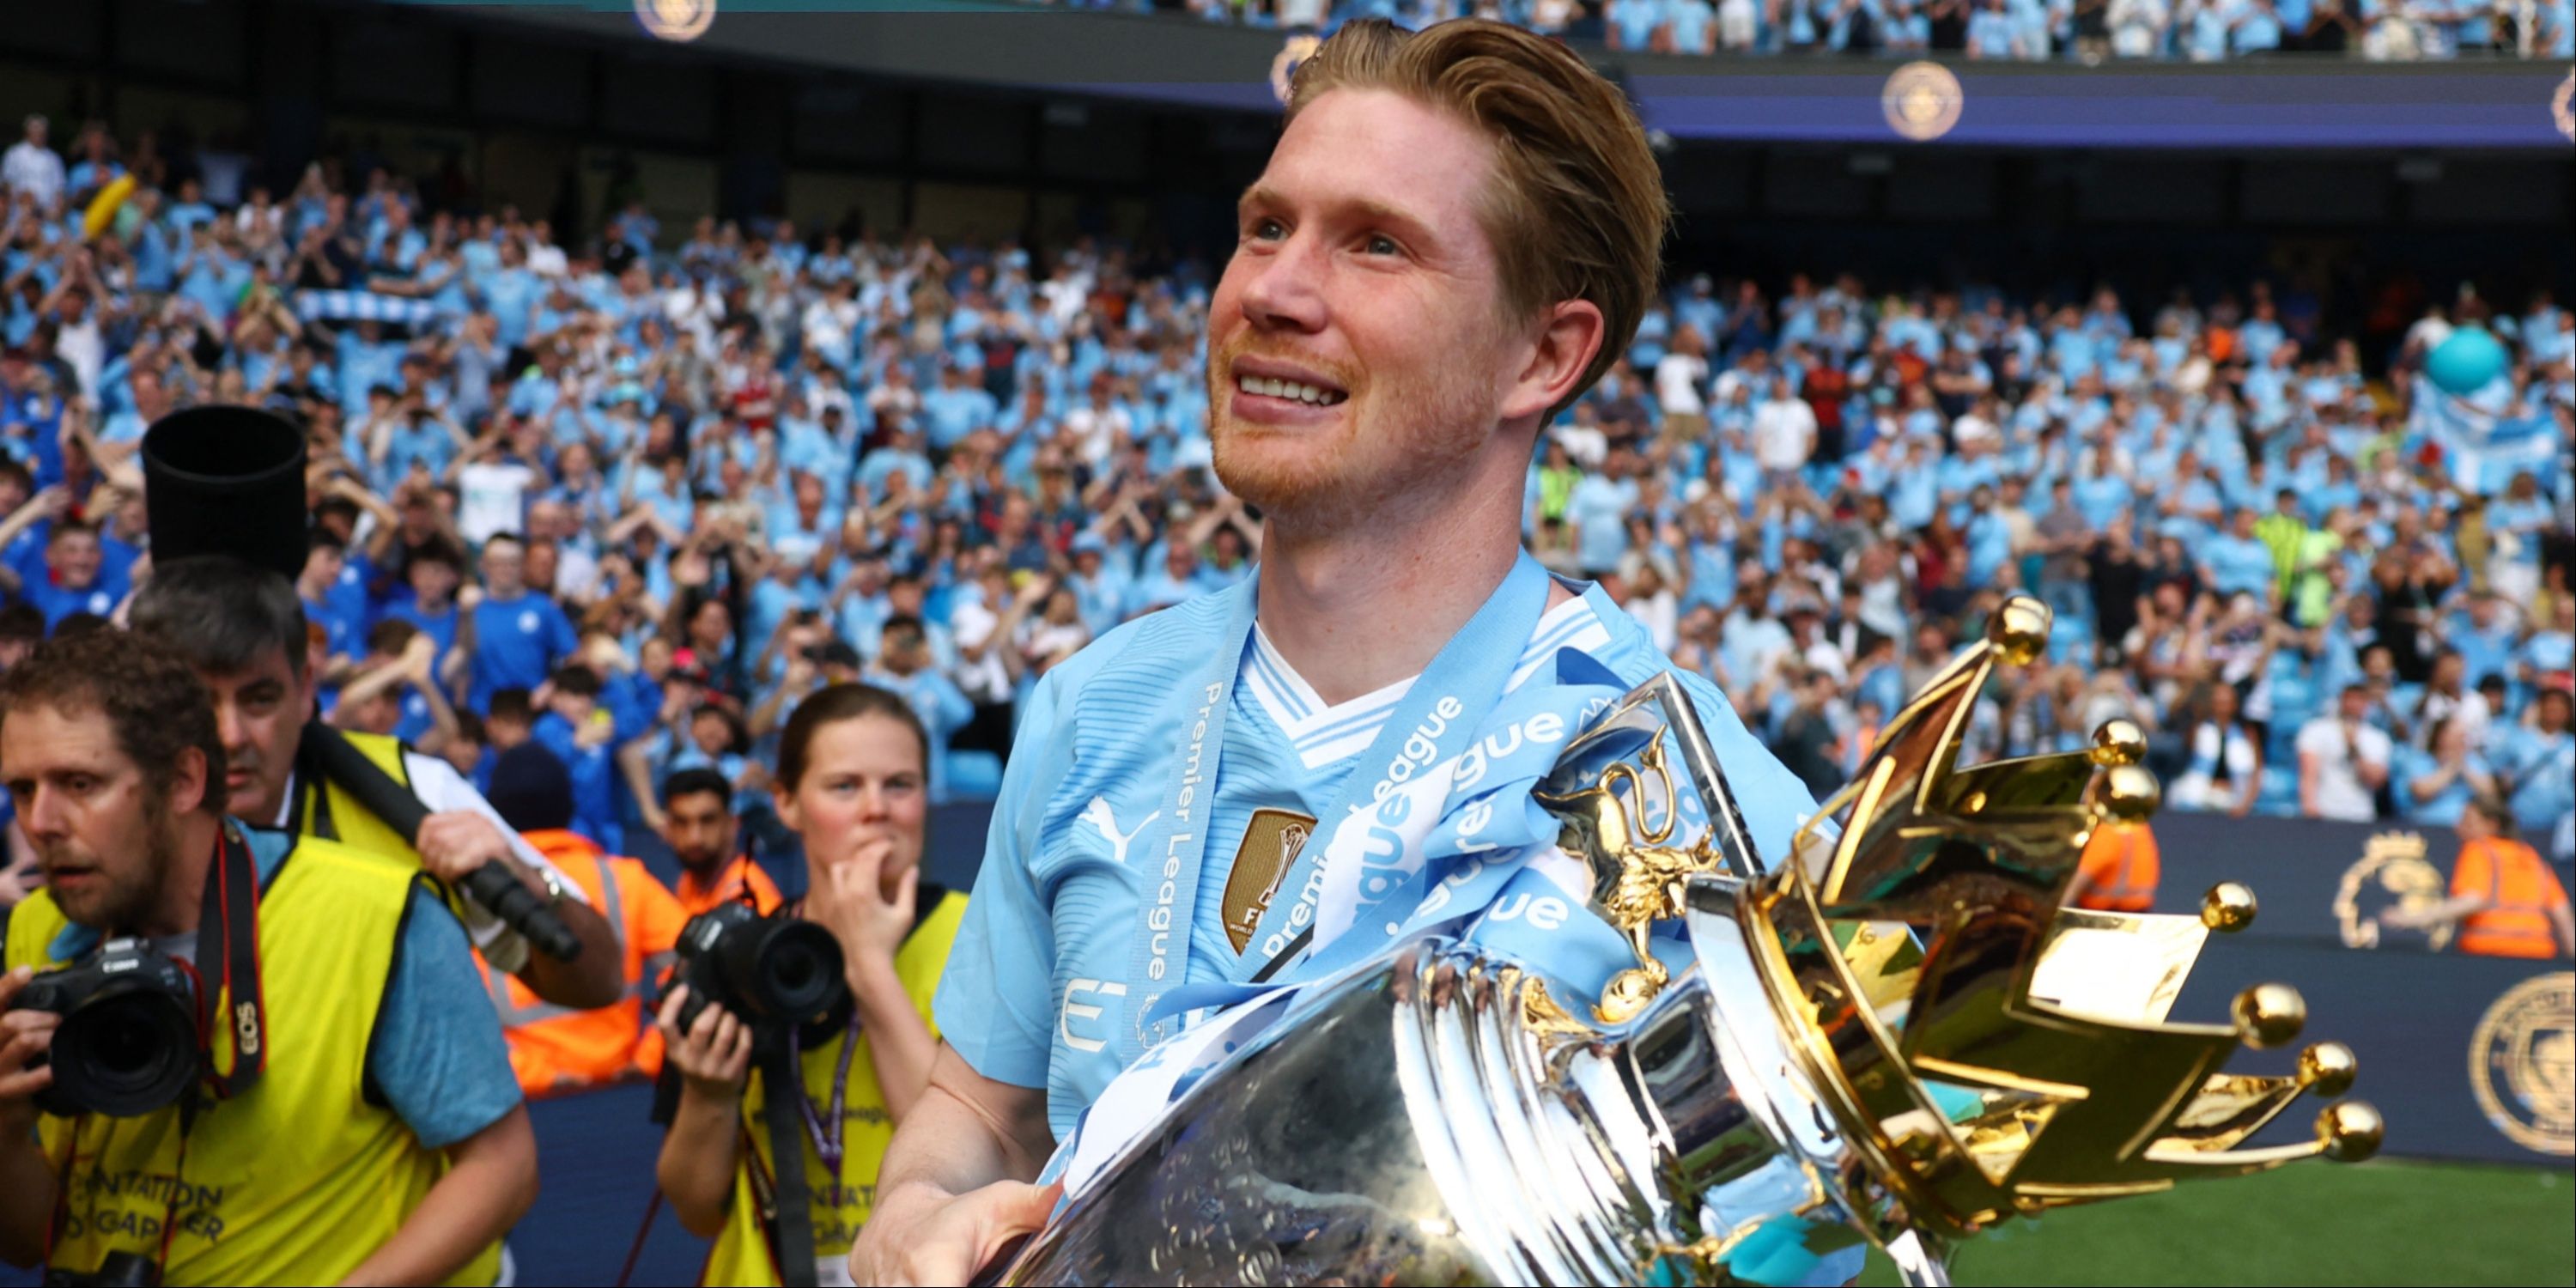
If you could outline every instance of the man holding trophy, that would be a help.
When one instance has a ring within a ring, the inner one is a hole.
[[[1518,544],[1534,436],[1624,352],[1656,283],[1669,210],[1643,129],[1621,93],[1557,43],[1471,19],[1407,33],[1374,20],[1346,25],[1297,70],[1282,140],[1240,207],[1239,242],[1209,309],[1210,430],[1221,480],[1268,519],[1258,578],[1129,624],[1045,675],[1017,735],[980,877],[936,1004],[943,1040],[930,1085],[893,1140],[850,1270],[859,1283],[955,1283],[1002,1268],[1013,1282],[1843,1282],[1876,1242],[1918,1281],[1939,1281],[1945,1244],[2017,1211],[2171,1184],[2170,1135],[2202,1166],[2307,1089],[2340,1092],[2351,1054],[2312,1047],[2299,1080],[2230,1079],[2224,1104],[2188,1095],[2238,1041],[2295,1035],[2297,995],[2249,990],[2234,1028],[2157,1028],[2204,929],[2197,919],[2085,913],[2081,928],[2050,915],[2094,823],[2154,807],[2132,730],[2108,729],[2097,752],[1953,772],[1961,714],[1995,664],[2026,664],[2046,638],[2046,610],[2020,600],[1896,719],[1830,819],[1702,678],[1680,675],[1599,588],[1552,578]],[[2363,1154],[2375,1125],[2363,1106],[2340,1107],[2325,1146]],[[2065,1042],[2028,1040],[2031,1006],[2082,1006]],[[2101,1094],[2097,1054],[2140,1067],[2157,1087]],[[2252,905],[2214,893],[2208,926],[2241,926]],[[2234,1171],[2288,1160],[2279,1150],[2225,1155]]]
[[[1626,347],[1656,283],[1669,210],[1644,133],[1620,93],[1560,46],[1501,24],[1448,23],[1415,36],[1366,21],[1346,27],[1300,69],[1283,139],[1240,211],[1240,242],[1210,305],[1210,430],[1219,477],[1267,518],[1258,583],[1115,631],[1043,681],[1013,750],[985,866],[939,1001],[944,1047],[930,1092],[890,1151],[880,1207],[853,1260],[861,1281],[957,1282],[1047,1215],[1054,1196],[1026,1183],[1111,1077],[1138,1056],[1141,1009],[1173,983],[1275,975],[1338,934],[1384,943],[1411,905],[1331,926],[1335,890],[1393,842],[1335,823],[1380,814],[1386,778],[1445,766],[1478,739],[1513,681],[1554,687],[1557,647],[1574,646],[1619,670],[1621,691],[1666,667],[1638,626],[1601,596],[1550,578],[1518,546],[1525,473],[1541,423],[1588,388]],[[1781,848],[1813,802],[1705,685],[1702,708],[1739,783],[1759,784],[1757,833]],[[1444,802],[1433,801],[1394,826],[1418,853]],[[1529,711],[1560,750],[1575,712]],[[1147,648],[1166,661],[1131,677],[1128,661]],[[1092,787],[1079,801],[1060,788],[1070,770]]]

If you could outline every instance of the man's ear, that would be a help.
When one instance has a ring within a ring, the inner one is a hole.
[[[1557,303],[1544,311],[1530,336],[1530,356],[1501,404],[1501,418],[1507,422],[1544,415],[1577,393],[1577,385],[1605,341],[1606,323],[1598,306],[1587,300],[1576,299]]]
[[[168,780],[170,807],[173,814],[182,815],[195,811],[207,803],[206,798],[210,784],[209,759],[201,748],[185,747],[180,750],[172,765]]]

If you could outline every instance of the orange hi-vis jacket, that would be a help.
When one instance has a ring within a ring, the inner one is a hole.
[[[2139,913],[2151,912],[2160,874],[2160,851],[2147,823],[2111,819],[2096,828],[2081,857],[2079,870],[2084,884],[2075,906],[2094,910]]]
[[[723,863],[714,882],[702,885],[688,870],[681,871],[674,893],[685,916],[693,918],[721,904],[749,899],[755,912],[765,916],[777,910],[783,902],[781,894],[770,877],[746,853]]]
[[[2519,840],[2491,836],[2464,844],[2451,883],[2451,896],[2476,895],[2489,900],[2489,906],[2464,919],[2457,943],[2463,953],[2514,958],[2547,959],[2556,955],[2550,911],[2568,905],[2568,896],[2544,860],[2529,845]]]
[[[524,838],[581,887],[607,922],[618,944],[626,991],[617,1003],[595,1010],[575,1010],[542,1001],[520,981],[485,964],[488,987],[503,1027],[513,1068],[524,1091],[533,1096],[614,1081],[634,1070],[657,1076],[662,1059],[662,1037],[644,1013],[644,992],[665,968],[687,917],[676,899],[637,859],[606,856],[588,839],[564,829],[523,833]]]

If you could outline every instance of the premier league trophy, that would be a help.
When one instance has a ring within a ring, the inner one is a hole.
[[[2251,923],[2253,895],[2232,883],[2212,889],[2198,917],[2090,912],[2059,903],[2092,830],[2109,818],[2145,819],[2159,801],[2135,725],[2108,723],[2090,751],[1958,767],[1957,750],[1981,688],[1998,663],[2024,667],[2043,653],[2051,620],[2037,601],[2019,597],[1888,724],[1862,771],[1795,838],[1796,861],[1761,872],[1706,737],[1669,676],[1640,688],[1570,747],[1537,798],[1563,822],[1562,848],[1592,866],[1594,909],[1635,939],[1640,959],[1597,999],[1557,999],[1538,978],[1469,944],[1408,943],[1217,1064],[1033,1239],[1004,1274],[1008,1283],[1783,1284],[1809,1279],[1821,1256],[1866,1241],[1888,1251],[1909,1283],[1943,1284],[1952,1247],[2007,1218],[2325,1155],[2355,1161],[2376,1151],[2381,1120],[2358,1101],[2323,1108],[2311,1143],[2236,1149],[2304,1092],[2338,1098],[2354,1080],[2354,1054],[2335,1042],[2306,1047],[2291,1078],[2222,1072],[2234,1048],[2290,1043],[2305,1018],[2295,990],[2264,983],[2236,997],[2231,1027],[2164,1022],[2208,933]],[[1675,918],[1685,925],[1691,965],[1675,973],[1645,951],[1651,923]],[[1671,846],[1687,791],[1707,818],[1706,836]]]

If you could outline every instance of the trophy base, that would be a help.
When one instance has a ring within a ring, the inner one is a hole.
[[[1824,1115],[1797,1085],[1748,957],[1739,925],[1695,925],[1703,963],[1666,987],[1635,1022],[1606,1032],[1572,1019],[1535,976],[1473,947],[1434,940],[1413,944],[1337,988],[1295,1023],[1274,1026],[1208,1073],[1025,1248],[1001,1281],[1013,1284],[1399,1284],[1808,1283],[1826,1256],[1864,1241],[1831,1161],[1844,1157]],[[1727,1035],[1731,1011],[1747,1040]],[[1695,914],[1723,901],[1711,890]],[[1722,1000],[1711,989],[1750,990]]]

